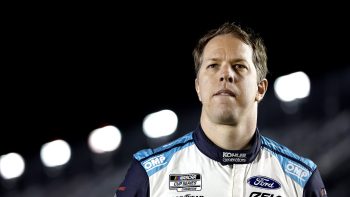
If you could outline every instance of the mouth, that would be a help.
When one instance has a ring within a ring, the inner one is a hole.
[[[228,96],[235,97],[236,96],[234,92],[230,90],[226,89],[221,89],[223,90],[220,90],[213,95],[214,96]]]

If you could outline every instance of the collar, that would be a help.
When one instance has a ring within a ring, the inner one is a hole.
[[[257,128],[255,134],[250,141],[251,145],[250,149],[246,150],[235,150],[237,151],[227,150],[223,149],[214,144],[205,134],[203,130],[199,124],[193,133],[194,142],[200,151],[207,156],[212,159],[219,162],[223,165],[236,164],[244,164],[251,163],[255,159],[259,152],[261,145],[261,141],[260,139],[261,137],[259,132]]]

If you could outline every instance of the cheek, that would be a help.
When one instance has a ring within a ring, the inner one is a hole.
[[[246,84],[245,85],[246,89],[246,93],[248,97],[255,97],[258,92],[258,85],[254,82],[250,82]]]
[[[211,91],[213,84],[208,80],[202,79],[204,80],[199,81],[199,93],[201,97],[201,99],[206,100],[210,97],[211,93]]]

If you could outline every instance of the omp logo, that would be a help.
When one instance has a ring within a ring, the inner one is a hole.
[[[147,172],[151,170],[156,167],[163,165],[165,165],[166,164],[165,159],[166,159],[164,155],[162,154],[163,155],[159,155],[151,158],[143,162],[142,164],[146,170]]]
[[[305,178],[309,176],[309,172],[302,167],[291,162],[287,162],[289,163],[286,166],[286,172],[296,176],[304,181],[305,181]]]

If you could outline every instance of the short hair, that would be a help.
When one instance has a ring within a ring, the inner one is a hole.
[[[197,45],[193,51],[194,62],[196,75],[198,75],[199,70],[201,66],[203,59],[202,55],[205,47],[210,40],[215,37],[221,35],[229,34],[234,36],[239,39],[243,42],[251,47],[253,51],[253,62],[256,69],[258,77],[258,82],[265,78],[268,72],[267,63],[267,59],[266,48],[264,44],[263,39],[257,34],[252,31],[254,30],[248,29],[244,30],[242,27],[233,23],[226,22],[218,28],[211,30],[206,34],[198,41]]]

